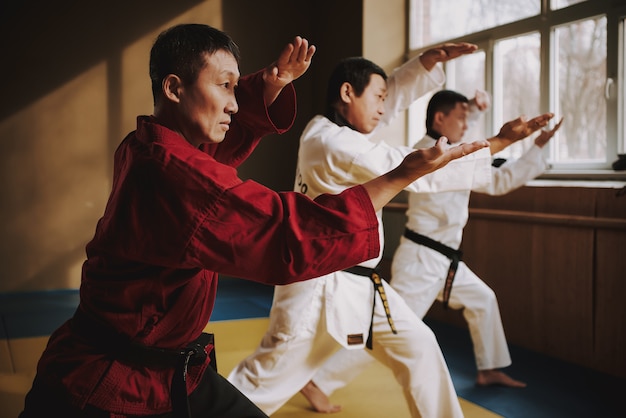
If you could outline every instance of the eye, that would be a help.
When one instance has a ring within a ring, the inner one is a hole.
[[[229,82],[225,82],[220,85],[220,86],[228,90],[232,90],[234,91],[238,86],[238,84],[236,83]]]

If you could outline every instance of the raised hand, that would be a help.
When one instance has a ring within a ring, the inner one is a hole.
[[[490,99],[489,93],[483,90],[477,89],[474,98],[470,100],[470,104],[476,105],[477,110],[484,111],[488,109],[490,105],[491,100]]]
[[[312,57],[316,50],[315,46],[309,45],[308,40],[297,35],[292,42],[286,45],[277,60],[264,69],[263,78],[265,82],[265,98],[268,105],[272,103],[278,95],[282,88],[296,79],[306,72],[311,63]]]
[[[445,43],[426,51],[420,56],[420,60],[426,69],[429,71],[439,62],[445,62],[463,55],[470,54],[477,50],[477,45],[469,43]]]

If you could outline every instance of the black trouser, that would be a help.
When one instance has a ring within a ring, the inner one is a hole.
[[[192,417],[214,418],[268,418],[263,412],[223,377],[208,366],[199,385],[189,396],[190,411]],[[25,408],[18,418],[38,418],[54,416],[59,416],[65,418],[109,418],[110,413],[90,406],[83,410],[72,408],[65,400],[65,394],[59,393],[58,388],[47,387],[40,383],[36,377],[32,387],[26,397]],[[152,417],[157,418],[175,418],[172,412],[159,415],[143,416],[147,418]]]

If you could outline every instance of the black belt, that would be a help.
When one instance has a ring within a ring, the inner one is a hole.
[[[404,232],[404,237],[418,244],[423,245],[436,251],[442,254],[451,260],[451,263],[446,278],[443,293],[443,306],[447,309],[453,283],[459,263],[462,257],[462,251],[454,249],[443,244],[428,237],[415,232],[407,228]]]
[[[188,399],[186,381],[188,366],[203,364],[208,354],[211,366],[217,371],[215,349],[207,354],[206,349],[208,345],[214,345],[214,334],[203,333],[196,339],[183,348],[177,349],[168,349],[143,345],[130,340],[128,336],[121,334],[107,326],[102,324],[91,318],[78,307],[71,321],[72,330],[112,356],[115,360],[141,366],[152,367],[167,367],[175,369],[171,385],[172,406],[175,417],[186,418],[191,417]]]
[[[394,334],[398,334],[397,333],[390,311],[388,301],[381,278],[376,269],[368,268],[361,266],[356,266],[343,270],[350,273],[370,278],[374,286],[375,293],[374,295],[372,309],[372,319],[371,319],[368,337],[366,343],[366,347],[372,350],[373,330],[373,323],[376,297],[376,293],[378,293],[382,301],[386,316],[391,329]]]

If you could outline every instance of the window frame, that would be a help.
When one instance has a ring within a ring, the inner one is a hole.
[[[546,112],[554,109],[557,98],[553,90],[556,67],[554,36],[555,29],[574,22],[606,15],[607,23],[606,96],[606,133],[607,137],[606,146],[607,161],[598,168],[582,163],[558,163],[541,177],[548,178],[591,179],[626,179],[626,172],[613,171],[610,164],[617,159],[619,154],[626,154],[626,63],[626,2],[620,4],[615,0],[589,0],[555,10],[550,10],[550,0],[536,0],[541,2],[540,14],[517,21],[409,50],[407,55],[409,59],[432,47],[447,42],[468,42],[477,44],[479,48],[485,51],[485,89],[495,98],[494,89],[495,77],[493,73],[495,44],[500,40],[524,35],[533,32],[538,32],[540,37],[540,112]],[[487,132],[497,132],[500,126],[494,126],[493,112],[485,112],[484,121]],[[411,24],[416,20],[411,17],[414,0],[410,0],[408,5],[407,34],[407,46],[411,37]],[[409,117],[409,123],[415,119]]]

